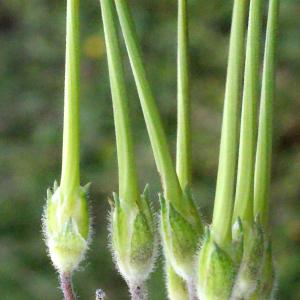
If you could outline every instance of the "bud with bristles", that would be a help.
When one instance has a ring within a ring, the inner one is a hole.
[[[264,245],[264,241],[262,228],[258,221],[253,224],[253,227],[244,226],[244,250],[242,259],[241,263],[235,284],[233,296],[238,298],[247,299],[253,294],[258,287],[258,283],[260,276],[263,259]]]
[[[184,216],[168,201],[166,201],[162,195],[160,195],[161,211],[161,227],[164,250],[165,257],[171,264],[176,273],[186,280],[192,279],[194,272],[194,260],[193,258],[197,249],[200,236],[202,232],[202,226],[200,222],[193,222],[193,218],[187,218],[190,216]],[[187,201],[193,201],[189,197]],[[186,194],[186,198],[190,196]]]
[[[199,254],[198,261],[198,267],[197,290],[198,296],[200,299],[211,300],[219,300],[230,299],[235,278],[236,272],[236,268],[234,263],[231,257],[214,242],[212,237],[208,229],[206,229],[204,240]]]
[[[49,188],[47,194],[47,203],[45,209],[43,223],[46,242],[48,247],[50,256],[54,265],[59,272],[69,274],[77,267],[83,258],[88,247],[89,239],[89,230],[90,226],[89,221],[88,205],[87,201],[89,185],[83,187],[79,187],[68,194],[55,183],[52,192]]]
[[[145,189],[140,202],[133,206],[128,207],[126,202],[120,200],[117,194],[114,194],[114,206],[112,209],[111,233],[112,239],[112,249],[119,271],[127,282],[142,282],[146,280],[153,268],[155,258],[157,241],[156,242],[155,227],[155,223],[152,215],[152,211],[149,204],[147,188]]]
[[[263,299],[268,299],[272,298],[272,296],[276,287],[276,279],[273,260],[271,243],[269,240],[266,244],[266,247],[264,253],[263,263],[261,275],[261,280],[260,284],[261,288],[261,295]]]
[[[276,287],[276,279],[273,261],[271,243],[268,239],[265,243],[265,247],[262,262],[261,272],[257,288],[255,292],[249,298],[249,300],[259,300],[264,299],[268,300],[270,299],[274,299],[274,295]]]

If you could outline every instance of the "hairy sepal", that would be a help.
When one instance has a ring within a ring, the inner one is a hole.
[[[61,273],[72,273],[78,266],[83,259],[88,248],[91,230],[88,205],[89,184],[83,187],[80,186],[67,194],[59,187],[55,181],[53,189],[48,189],[47,194],[47,203],[44,210],[43,223],[43,230],[51,259],[56,269]]]
[[[259,282],[261,275],[263,262],[264,252],[264,238],[263,231],[262,227],[257,220],[251,227],[245,222],[243,223],[243,227],[244,249],[243,254],[234,288],[233,297],[235,299],[249,299],[259,288]]]
[[[111,245],[116,264],[121,274],[127,282],[141,282],[146,281],[154,266],[157,246],[157,242],[155,224],[151,207],[149,203],[149,199],[147,189],[144,192],[141,196],[140,201],[133,206],[132,205],[128,206],[125,201],[120,201],[119,196],[114,193],[114,204],[112,208],[111,221]]]
[[[229,254],[218,246],[216,242],[215,243],[213,239],[208,228],[207,228],[204,235],[204,239],[199,254],[198,259],[198,263],[197,292],[199,299],[212,300],[223,300],[230,299],[236,275],[236,266],[233,260]]]
[[[192,279],[194,275],[194,258],[196,254],[197,248],[202,232],[202,226],[200,222],[191,222],[192,218],[185,217],[174,207],[170,201],[166,201],[164,197],[160,194],[161,212],[161,231],[164,253],[167,260],[172,266],[175,272],[185,280],[188,281]],[[187,201],[192,201],[191,199]]]

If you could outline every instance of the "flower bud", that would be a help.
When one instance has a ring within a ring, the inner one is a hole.
[[[201,223],[191,222],[191,218],[188,216],[184,216],[174,207],[170,201],[166,201],[162,195],[160,195],[161,211],[161,227],[164,250],[166,259],[170,262],[175,272],[188,282],[193,277],[194,273],[194,259],[202,230]],[[189,201],[193,201],[190,198]]]
[[[127,282],[141,282],[145,281],[152,270],[154,263],[157,245],[155,230],[155,224],[151,207],[150,208],[147,189],[146,188],[138,203],[135,203],[135,206],[129,205],[124,201],[120,201],[118,195],[114,193],[114,204],[112,208],[111,234],[112,236],[112,250],[118,269]]]
[[[273,299],[272,296],[276,287],[276,276],[274,268],[273,258],[272,253],[272,249],[271,242],[267,240],[267,244],[264,253],[263,264],[262,266],[260,283],[261,299]]]
[[[71,273],[79,264],[82,260],[88,247],[90,232],[90,227],[88,207],[88,195],[89,185],[82,187],[78,187],[68,194],[65,194],[55,181],[53,190],[48,189],[47,194],[47,202],[44,213],[43,224],[45,237],[51,259],[58,271],[62,273]]]
[[[239,269],[235,285],[233,295],[238,299],[248,299],[255,291],[258,287],[258,284],[261,272],[261,268],[263,259],[264,243],[263,232],[261,226],[259,222],[255,222],[252,227],[246,224],[243,224],[244,232],[244,248],[243,255]]]
[[[273,295],[276,288],[276,279],[274,267],[272,254],[271,243],[268,239],[266,242],[266,246],[264,250],[261,272],[257,289],[256,290],[250,298],[249,296],[249,300],[271,299],[274,299],[274,295]]]
[[[215,243],[212,238],[208,229],[206,229],[203,243],[199,254],[198,261],[198,267],[197,290],[198,296],[200,299],[211,300],[223,300],[230,299],[235,278],[236,272],[236,268],[234,263],[230,256]]]

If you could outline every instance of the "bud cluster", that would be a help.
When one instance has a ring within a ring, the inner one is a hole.
[[[245,299],[249,300],[270,299],[274,286],[275,277],[270,243],[264,235],[262,227],[257,220],[252,226],[243,225],[240,218],[234,226],[234,238],[232,244],[224,250],[214,241],[213,235],[208,227],[206,229],[201,248],[199,252],[198,259],[197,290],[199,299],[211,300],[220,299]]]

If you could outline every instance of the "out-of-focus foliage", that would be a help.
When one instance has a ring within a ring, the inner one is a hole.
[[[61,159],[63,90],[65,38],[65,0],[33,0],[27,1],[1,0],[0,5],[0,188],[0,298],[20,300],[57,299],[61,297],[55,272],[50,264],[42,238],[40,219],[45,201],[45,189],[52,184],[53,178],[59,179]],[[109,209],[107,198],[117,189],[116,154],[111,104],[102,28],[98,0],[82,1],[82,52],[81,121],[82,149],[81,154],[82,182],[93,181],[91,196],[95,227],[94,240],[82,269],[75,277],[76,288],[82,299],[94,299],[94,290],[99,287],[105,289],[109,299],[125,299],[127,294],[124,282],[115,270],[107,244],[107,216]],[[298,0],[284,0],[281,7],[278,82],[278,94],[275,106],[275,129],[271,218],[278,279],[278,299],[300,299],[300,221],[299,217],[300,209],[300,53],[300,4]],[[190,0],[191,26],[191,58],[193,109],[193,157],[194,195],[210,222],[215,185],[228,45],[232,2],[220,0],[211,1]],[[157,97],[172,150],[175,146],[176,106],[176,1],[131,0],[146,60],[148,73]],[[150,182],[153,202],[157,205],[157,192],[160,188],[147,135],[143,121],[129,66],[125,59],[134,128],[134,133],[141,185]],[[150,281],[151,299],[165,299],[162,271],[160,265]]]

